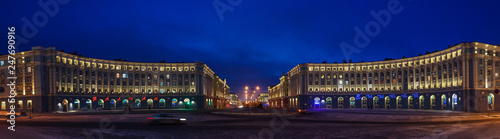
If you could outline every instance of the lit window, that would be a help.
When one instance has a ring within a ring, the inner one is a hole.
[[[6,110],[6,103],[7,102],[3,101],[1,103],[1,110]]]
[[[23,102],[24,101],[20,100],[19,99],[18,104],[19,109],[23,109]]]
[[[4,61],[0,61],[0,65],[3,66],[4,65]]]
[[[31,72],[31,67],[27,67],[27,71],[30,72]]]
[[[127,74],[125,73],[124,72],[122,76],[124,77],[122,78],[127,78]]]
[[[28,109],[32,107],[32,100],[27,100],[27,105]]]

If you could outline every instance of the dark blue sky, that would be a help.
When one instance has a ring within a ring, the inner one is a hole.
[[[32,46],[55,47],[59,50],[63,49],[67,52],[77,51],[87,57],[106,59],[124,58],[130,61],[155,62],[162,60],[170,62],[183,61],[188,62],[203,61],[223,78],[227,79],[233,93],[240,93],[245,85],[259,85],[264,89],[269,85],[278,83],[281,72],[286,72],[298,64],[309,62],[319,63],[326,60],[330,63],[341,62],[345,59],[339,44],[345,42],[353,45],[353,39],[356,34],[353,28],[357,26],[364,30],[366,24],[375,20],[370,13],[371,10],[378,11],[387,9],[388,0],[378,1],[346,1],[320,0],[313,2],[284,0],[280,1],[252,0],[244,0],[239,4],[232,6],[225,0],[219,0],[234,9],[224,12],[222,22],[213,5],[214,0],[152,1],[125,0],[121,1],[79,1],[73,0],[66,4],[59,6],[59,11],[53,17],[49,16],[46,25],[37,27],[38,31],[27,43],[19,46],[20,51],[30,50]],[[500,1],[496,0],[467,1],[463,0],[435,1],[411,0],[400,0],[400,6],[404,9],[398,14],[392,15],[391,20],[386,27],[381,27],[379,34],[371,38],[370,44],[361,49],[359,54],[350,55],[354,62],[382,60],[387,57],[398,58],[415,56],[426,51],[441,50],[458,43],[475,41],[493,44],[500,44]],[[18,34],[22,35],[23,17],[31,21],[34,14],[43,10],[36,1],[18,0],[5,0],[0,2],[1,27],[16,26]],[[7,28],[3,32],[7,34]],[[6,54],[5,50],[0,54]]]

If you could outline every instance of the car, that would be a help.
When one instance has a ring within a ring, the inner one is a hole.
[[[299,108],[298,110],[298,114],[306,114],[306,111],[308,111],[304,108]]]
[[[181,124],[185,122],[186,122],[186,118],[178,117],[168,113],[159,113],[161,114],[157,114],[151,117],[149,117],[147,118],[150,124]]]

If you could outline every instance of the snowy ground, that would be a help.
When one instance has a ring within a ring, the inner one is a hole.
[[[369,111],[363,110],[315,110],[308,114],[295,116],[246,116],[213,114],[209,112],[169,112],[188,119],[187,124],[177,125],[149,125],[146,118],[154,114],[143,113],[125,114],[121,113],[93,114],[37,114],[34,118],[20,117],[16,119],[16,132],[8,131],[6,122],[0,122],[0,133],[2,137],[25,138],[144,138],[190,138],[194,139],[217,138],[297,138],[301,139],[306,138],[320,139],[325,138],[496,138],[500,137],[500,120],[497,113],[483,114],[485,113],[439,112],[428,111],[424,112],[419,111],[415,112],[386,110]]]

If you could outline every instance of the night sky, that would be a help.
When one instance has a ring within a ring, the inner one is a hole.
[[[377,20],[369,13],[388,9],[389,0],[377,1],[346,1],[320,0],[313,2],[284,0],[280,1],[252,0],[244,0],[240,3],[229,3],[225,0],[216,3],[232,10],[222,14],[223,20],[218,15],[211,0],[186,0],[145,2],[136,0],[92,1],[73,1],[59,6],[59,10],[53,17],[49,15],[46,24],[38,28],[38,33],[32,33],[28,43],[19,45],[20,52],[30,50],[34,46],[55,47],[66,52],[78,51],[82,56],[111,60],[119,57],[129,61],[152,62],[163,60],[170,62],[188,62],[203,61],[222,78],[226,78],[232,92],[240,94],[245,85],[260,86],[265,92],[268,85],[278,84],[282,72],[286,72],[298,64],[302,63],[341,62],[346,59],[339,44],[343,41],[354,46],[355,26],[364,30],[367,23]],[[491,44],[500,44],[500,0],[485,0],[473,1],[457,0],[441,1],[401,0],[399,5],[403,10],[398,14],[392,14],[390,22],[385,27],[381,26],[378,34],[371,38],[369,44],[350,56],[353,62],[382,60],[388,57],[398,59],[403,56],[410,57],[430,51],[446,49],[450,45],[475,41]],[[1,0],[0,27],[16,26],[16,33],[23,36],[23,16],[33,23],[33,15],[43,10],[36,1],[18,0]],[[6,54],[7,46],[4,51],[0,51],[0,54]],[[6,37],[8,29],[2,30]],[[3,41],[8,42],[5,36]]]

